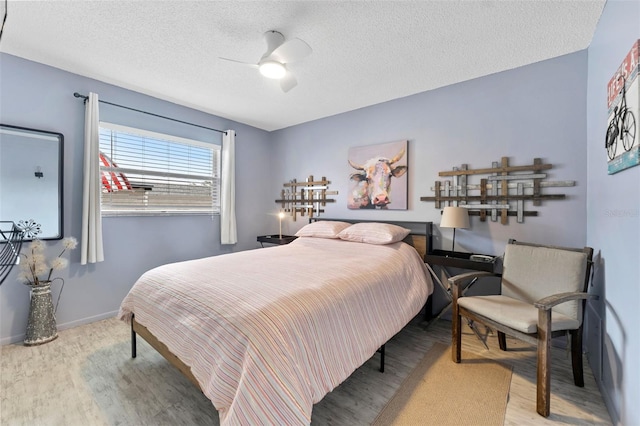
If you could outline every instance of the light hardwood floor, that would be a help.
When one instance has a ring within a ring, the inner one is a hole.
[[[14,345],[0,347],[0,425],[218,425],[218,415],[208,399],[139,337],[137,359],[130,359],[130,334],[128,326],[114,318],[60,332],[59,339],[41,346],[29,347]],[[463,350],[477,353],[513,366],[513,373],[504,425],[591,424],[603,425],[610,424],[610,419],[589,367],[585,368],[585,388],[573,386],[570,360],[563,350],[552,350],[551,417],[544,419],[535,413],[535,347],[508,338],[509,352],[499,351],[496,337],[489,338],[490,351],[486,350],[467,328],[463,337]],[[439,321],[426,330],[417,322],[410,324],[387,344],[386,373],[378,373],[379,355],[375,355],[349,378],[314,407],[312,421],[314,425],[369,425],[414,367],[436,341],[450,344],[450,321]],[[461,387],[457,405],[464,410],[464,389]]]

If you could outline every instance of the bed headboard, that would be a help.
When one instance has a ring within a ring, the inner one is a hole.
[[[341,221],[350,223],[371,222],[387,223],[397,225],[411,230],[411,232],[403,241],[414,247],[424,260],[425,255],[432,251],[432,222],[393,221],[379,220],[340,219],[338,218],[310,218],[308,222],[325,221]]]

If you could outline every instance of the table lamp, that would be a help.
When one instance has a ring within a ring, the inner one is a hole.
[[[455,234],[456,228],[469,228],[470,226],[468,211],[466,208],[460,207],[445,207],[443,211],[440,226],[442,228],[453,228],[453,237],[452,252],[454,252],[455,246]]]

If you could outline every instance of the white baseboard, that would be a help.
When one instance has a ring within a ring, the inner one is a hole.
[[[83,325],[91,323],[105,319],[114,317],[118,314],[118,310],[109,312],[81,319],[68,322],[61,324],[57,324],[57,328],[59,331],[72,328]],[[25,337],[26,333],[21,334],[7,337],[0,339],[0,346],[4,345],[17,343],[23,341]]]

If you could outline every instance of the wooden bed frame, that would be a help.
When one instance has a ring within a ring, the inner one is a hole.
[[[136,336],[139,335],[171,364],[174,366],[198,388],[202,391],[198,382],[191,372],[191,368],[184,363],[175,355],[146,328],[135,320],[135,313],[133,313],[131,323],[131,344],[132,358],[136,358],[137,354],[137,349]],[[387,223],[393,224],[411,229],[411,232],[403,241],[414,247],[423,259],[432,250],[432,222],[409,222],[383,221]],[[327,219],[311,218],[310,222],[325,220],[342,221],[353,223],[366,222],[382,222],[382,221],[353,220],[345,219]],[[381,361],[380,372],[384,372],[385,348],[384,343],[378,351],[381,355]],[[429,296],[425,308],[425,318],[430,320],[431,312],[431,296]]]
[[[198,382],[192,373],[190,367],[185,364],[175,355],[146,328],[146,327],[135,321],[135,315],[133,313],[131,323],[131,344],[132,358],[136,358],[137,352],[136,335],[139,335],[151,346],[190,380],[196,387],[202,391]]]

